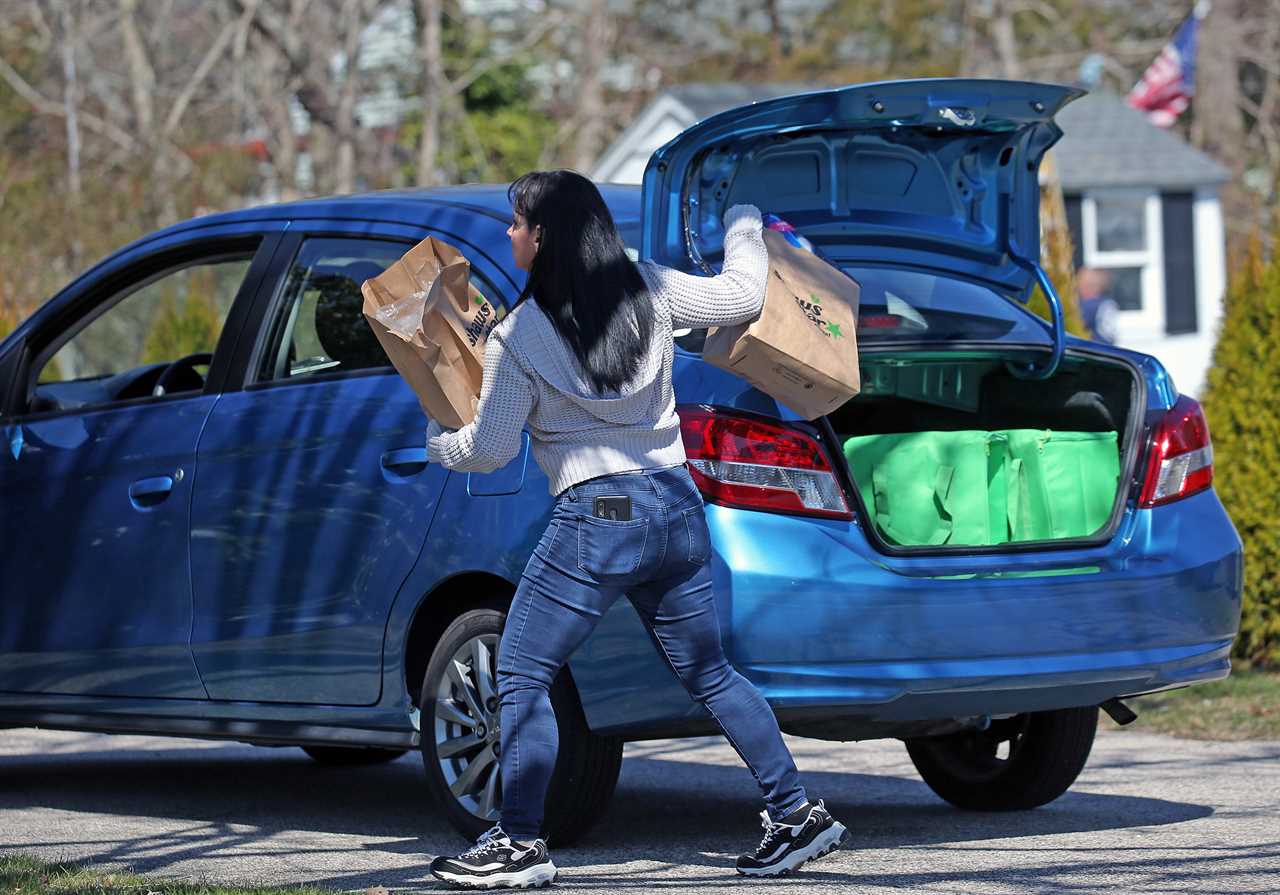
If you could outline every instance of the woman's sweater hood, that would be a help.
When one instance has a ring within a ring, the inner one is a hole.
[[[652,416],[653,407],[662,389],[664,351],[661,339],[652,337],[634,375],[616,391],[600,392],[596,390],[572,349],[559,332],[550,318],[534,300],[528,299],[518,306],[511,316],[519,314],[523,318],[517,326],[522,339],[537,339],[539,350],[525,355],[547,360],[536,367],[533,371],[556,391],[602,422],[618,425],[630,425]],[[654,308],[655,317],[664,311],[659,307]]]

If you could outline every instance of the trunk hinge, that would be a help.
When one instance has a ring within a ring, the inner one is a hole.
[[[1065,351],[1065,326],[1061,301],[1048,275],[1039,264],[1011,253],[1011,258],[1016,264],[1034,275],[1044,294],[1051,314],[1050,325],[1053,341],[1050,358],[1045,365],[1009,363],[1009,369],[1020,378],[1032,380],[1041,380],[1049,378],[1056,372]]]

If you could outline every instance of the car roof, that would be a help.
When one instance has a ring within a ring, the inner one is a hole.
[[[467,184],[458,186],[390,189],[348,195],[320,197],[254,206],[205,216],[184,222],[176,227],[198,226],[249,221],[310,218],[357,219],[361,218],[417,224],[421,223],[423,206],[429,204],[466,208],[506,222],[510,220],[510,206],[507,195],[508,184]],[[627,184],[598,184],[599,189],[616,220],[629,221],[640,217],[640,187]]]

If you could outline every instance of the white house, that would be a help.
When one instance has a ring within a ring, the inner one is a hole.
[[[1066,106],[1056,118],[1065,134],[1054,150],[1079,264],[1102,268],[1111,275],[1111,291],[1120,307],[1120,344],[1160,357],[1182,392],[1197,395],[1202,389],[1221,315],[1225,280],[1225,237],[1218,190],[1229,177],[1226,169],[1176,136],[1149,123],[1143,114],[1129,107],[1121,97],[1095,92]],[[590,174],[597,181],[639,183],[650,154],[693,123],[730,107],[821,87],[803,84],[691,84],[670,88],[654,99],[602,155]]]

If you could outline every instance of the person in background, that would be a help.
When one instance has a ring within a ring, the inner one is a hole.
[[[428,459],[458,471],[492,471],[515,457],[527,422],[534,458],[548,477],[555,508],[517,586],[498,651],[502,820],[462,854],[436,857],[429,869],[449,884],[483,888],[541,886],[557,874],[541,834],[544,804],[559,744],[549,689],[558,672],[617,598],[630,600],[660,653],[693,698],[707,708],[754,776],[765,799],[761,845],[738,858],[737,871],[748,876],[777,876],[836,849],[848,834],[819,801],[810,802],[772,710],[758,690],[726,661],[710,573],[709,534],[700,493],[689,474],[672,390],[673,328],[723,326],[754,320],[763,306],[768,266],[760,212],[754,205],[736,205],[726,210],[723,273],[707,278],[629,259],[608,208],[593,182],[573,171],[527,173],[510,186],[513,219],[509,232],[515,265],[528,272],[527,284],[511,312],[494,328],[486,344],[482,387],[473,423],[451,433],[432,421],[427,430]]]
[[[1104,270],[1088,267],[1081,267],[1076,274],[1077,291],[1082,318],[1091,339],[1109,344],[1115,344],[1117,339],[1119,306],[1106,292],[1110,284],[1110,277]]]

